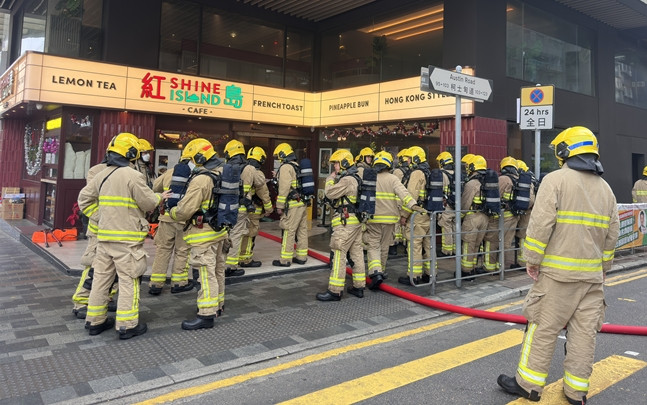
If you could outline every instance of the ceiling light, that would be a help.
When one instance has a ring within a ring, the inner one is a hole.
[[[426,33],[435,31],[443,29],[443,25],[429,29],[418,31],[408,34],[401,36],[395,38],[395,40],[399,40],[419,35]]]
[[[359,31],[366,33],[372,33],[401,24],[409,22],[436,14],[443,13],[444,9],[442,5],[440,5],[427,9],[418,11],[418,12],[406,15],[396,19],[386,21],[376,26],[375,25],[370,28],[359,29]]]

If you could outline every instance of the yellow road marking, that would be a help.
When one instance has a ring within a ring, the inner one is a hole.
[[[643,274],[647,274],[647,269],[643,269],[634,272],[628,273],[624,273],[611,277],[607,277],[606,280],[607,282],[611,281],[611,282],[629,277],[633,277],[634,276]]]
[[[587,398],[590,398],[647,366],[647,362],[618,355],[613,355],[594,364],[592,374],[590,380],[590,389]],[[563,392],[563,386],[562,379],[561,379],[545,387],[541,396],[541,402],[549,404],[568,404]],[[515,404],[530,404],[531,402],[525,399],[522,398],[508,403],[508,405]]]
[[[618,298],[618,300],[620,300],[630,302],[636,302],[636,300],[625,298]]]
[[[222,380],[197,386],[173,391],[138,403],[139,405],[148,404],[159,404],[173,401],[178,399],[197,395],[248,381],[257,378],[269,375],[292,368],[323,360],[360,349],[393,341],[418,334],[461,322],[471,319],[471,317],[465,316],[461,316],[449,320],[390,335],[380,338],[358,343],[304,357],[300,359],[288,362],[275,366],[232,377]],[[490,308],[488,311],[495,312],[514,306],[518,305],[524,301],[522,299],[508,304]]]
[[[491,336],[438,353],[389,368],[290,400],[280,403],[282,405],[309,404],[350,404],[365,400],[406,385],[429,377],[521,344],[523,332],[514,328],[505,332]]]
[[[605,283],[605,286],[613,286],[625,283],[636,280],[638,279],[647,277],[647,274],[643,274],[647,272],[647,270],[642,270],[644,271],[640,271],[627,275],[624,276],[629,278],[624,278],[620,276],[616,277],[621,279],[619,281],[615,281],[609,282],[609,278]],[[615,277],[612,279],[614,280],[617,278]],[[634,277],[629,277],[632,276]]]

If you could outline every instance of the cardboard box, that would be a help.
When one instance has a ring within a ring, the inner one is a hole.
[[[24,212],[24,208],[25,204],[24,203],[18,204],[12,204],[5,201],[1,206],[1,211],[2,219],[8,220],[23,219]]]
[[[3,199],[5,195],[12,194],[19,194],[20,192],[20,188],[18,187],[3,187],[2,189],[2,193]]]

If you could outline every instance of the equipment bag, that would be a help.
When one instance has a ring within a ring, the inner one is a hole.
[[[426,173],[426,192],[427,196],[424,208],[428,211],[432,212],[443,211],[444,207],[443,178],[443,174],[440,169],[435,168],[430,171],[428,177]]]
[[[446,175],[449,181],[448,190],[443,190],[446,204],[452,209],[456,208],[455,207],[455,189],[454,174],[444,169],[440,169],[443,174]]]
[[[514,190],[514,194],[513,199],[510,205],[510,209],[514,215],[521,215],[525,213],[529,208],[530,200],[530,192],[532,185],[532,177],[530,173],[526,172],[520,173],[515,185]]]
[[[297,170],[298,181],[300,188],[300,192],[303,198],[307,200],[313,199],[315,197],[316,193],[314,180],[312,166],[310,159],[304,157],[299,163],[299,170]]]
[[[206,171],[198,173],[207,175],[213,180],[213,186],[208,208],[204,214],[204,222],[208,223],[215,231],[219,231],[224,228],[229,229],[233,228],[237,222],[239,203],[239,193],[240,171],[239,166],[233,166],[229,164],[224,164],[222,174],[214,173],[210,171]]]
[[[167,210],[177,205],[178,202],[182,197],[186,191],[187,184],[189,179],[191,175],[191,170],[187,162],[178,162],[174,167],[170,185],[170,189],[172,193],[171,197],[168,198],[166,204]]]
[[[485,200],[482,206],[482,211],[488,215],[491,216],[500,214],[501,210],[501,205],[498,176],[497,172],[491,169],[486,169],[484,175],[480,176],[481,186],[481,193]]]
[[[359,195],[357,213],[358,218],[360,222],[364,222],[374,217],[375,212],[376,194],[377,172],[374,168],[365,168],[363,171],[362,179],[358,180],[359,184]],[[355,177],[359,179],[359,175]]]

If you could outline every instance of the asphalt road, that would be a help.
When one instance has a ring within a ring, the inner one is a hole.
[[[386,404],[455,404],[506,404],[516,399],[497,387],[496,378],[500,373],[513,374],[517,364],[524,326],[452,315],[319,348],[315,350],[272,360],[173,386],[172,390],[160,390],[123,399],[127,404],[152,398],[159,402],[199,404],[209,403],[228,404],[272,404],[285,402],[290,404],[357,403]],[[647,379],[647,336],[599,334],[589,404],[632,403],[647,403],[647,393],[642,386]],[[606,319],[610,324],[647,325],[647,273],[644,269],[615,273],[607,280],[606,299],[608,306]],[[551,386],[563,376],[564,336],[558,340],[548,379],[548,386],[541,403],[566,403],[561,394],[561,382]],[[520,299],[499,304],[502,312],[520,313]]]

